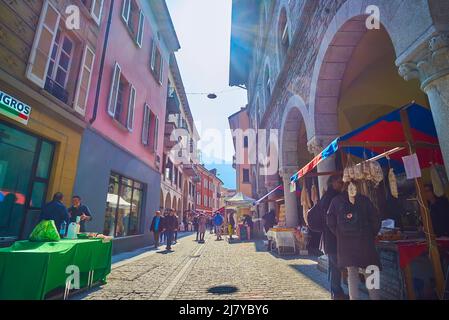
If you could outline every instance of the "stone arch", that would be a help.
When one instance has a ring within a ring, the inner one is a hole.
[[[174,209],[176,213],[177,209],[177,200],[176,196],[173,196],[172,205],[171,209],[172,207],[173,211]]]
[[[299,163],[299,152],[307,152],[307,146],[305,146],[304,150],[299,150],[298,145],[298,140],[301,129],[306,135],[305,145],[306,143],[311,134],[311,129],[308,111],[304,101],[299,95],[292,95],[288,101],[283,113],[281,124],[280,142],[279,163],[281,168],[286,167],[297,167]]]
[[[181,198],[179,198],[178,201],[177,206],[177,210],[180,217],[182,216],[182,209]]]
[[[164,201],[165,197],[164,199],[164,194],[162,190],[160,192],[160,206],[159,204],[160,209],[162,209],[164,205]]]
[[[170,209],[172,204],[171,200],[171,196],[170,193],[167,193],[165,200],[164,210],[165,209]]]
[[[368,4],[359,0],[348,0],[339,9],[330,23],[321,43],[314,66],[309,97],[309,112],[311,116],[311,125],[314,135],[321,136],[334,136],[338,134],[337,116],[338,96],[340,89],[340,85],[353,52],[361,38],[368,32],[365,23],[368,16],[365,11]],[[433,0],[401,1],[390,1],[372,0],[369,4],[375,5],[380,9],[382,26],[387,32],[393,44],[396,55],[396,65],[400,64],[417,46],[422,44],[423,40],[434,30],[432,18],[428,4]],[[410,25],[410,21],[418,22]]]

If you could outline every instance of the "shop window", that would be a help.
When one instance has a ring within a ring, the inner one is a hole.
[[[127,178],[115,173],[111,173],[107,197],[105,219],[104,234],[116,237],[123,237],[135,235],[141,233],[140,229],[140,224],[145,185],[144,184],[129,178]]]
[[[163,82],[163,71],[164,63],[159,47],[158,48],[157,43],[154,39],[152,45],[151,57],[150,66],[153,74],[159,83],[162,84]]]
[[[142,44],[144,29],[144,15],[142,10],[140,10],[135,0],[124,0],[122,8],[122,18],[127,27],[127,28],[137,45],[141,48]]]
[[[134,121],[134,116],[136,97],[136,91],[133,85],[131,84],[122,76],[120,66],[116,63],[114,70],[110,93],[109,101],[108,106],[108,112],[117,122],[126,127],[129,131],[133,131]]]
[[[54,151],[54,144],[39,137],[27,133],[15,127],[0,123],[0,153],[2,156],[0,159],[0,237],[27,238],[30,232],[38,222],[39,214],[42,206],[45,202],[47,195],[47,191],[50,178]]]

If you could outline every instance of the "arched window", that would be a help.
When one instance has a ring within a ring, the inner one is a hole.
[[[279,51],[281,67],[284,63],[287,56],[287,52],[290,45],[289,33],[288,26],[287,13],[285,8],[282,8],[279,19],[278,26]]]
[[[272,91],[272,86],[271,82],[269,66],[267,65],[266,64],[264,76],[265,81],[265,104],[267,107],[269,103],[270,103]]]

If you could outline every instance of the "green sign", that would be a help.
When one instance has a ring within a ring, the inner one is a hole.
[[[32,108],[26,104],[20,101],[0,90],[0,113],[25,125],[27,125],[31,112]]]

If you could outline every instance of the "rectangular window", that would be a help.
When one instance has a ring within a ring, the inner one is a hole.
[[[127,178],[115,173],[111,173],[109,181],[106,208],[104,230],[104,234],[115,237],[122,237],[134,235],[142,233],[140,228],[142,207],[145,193],[145,185],[132,179]]]
[[[144,15],[142,10],[140,10],[139,17],[139,25],[137,34],[137,38],[136,40],[139,47],[142,48],[143,39],[144,31]]]
[[[103,8],[103,4],[104,0],[93,0],[92,5],[91,14],[95,22],[99,25],[100,25]]]
[[[136,91],[134,87],[134,86],[131,85],[130,91],[130,95],[129,99],[128,108],[127,127],[130,132],[134,131],[133,130],[134,122],[134,116],[136,97]]]
[[[68,102],[68,93],[66,90],[68,79],[72,62],[75,49],[75,45],[71,38],[65,33],[58,30],[52,49],[45,85],[44,89],[60,100],[66,103]]]
[[[155,40],[153,40],[152,47],[151,57],[150,66],[153,73],[159,83],[162,84],[163,80],[163,71],[164,65],[161,53],[159,49]]]
[[[128,26],[128,23],[130,15],[131,4],[131,0],[123,0],[122,13],[122,17],[124,21]]]
[[[197,195],[197,204],[200,205],[201,205],[201,195],[199,192]]]
[[[242,181],[243,183],[247,183],[251,182],[249,180],[249,169],[243,169],[243,177]]]
[[[108,107],[108,112],[110,116],[114,117],[116,112],[118,96],[121,74],[121,69],[118,63],[116,63],[114,69],[110,92]]]
[[[148,146],[149,145],[149,141],[150,125],[151,117],[150,119],[151,113],[150,108],[148,104],[145,104],[144,107],[143,123],[142,130],[142,143],[144,146]]]
[[[49,65],[51,52],[56,36],[60,20],[60,15],[59,13],[48,0],[45,0],[42,10],[38,25],[36,30],[36,34],[31,51],[26,73],[27,78],[42,88],[44,88]]]
[[[148,136],[150,150],[154,152],[157,151],[158,147],[158,143],[159,121],[158,117],[152,112],[150,112],[149,133],[149,138]]]
[[[74,107],[75,111],[76,111],[82,115],[85,115],[86,108],[89,91],[91,80],[94,61],[95,59],[95,55],[92,49],[91,49],[86,45],[83,57],[82,62],[78,85],[76,93]]]
[[[245,136],[244,139],[244,148],[248,148],[248,136]]]

